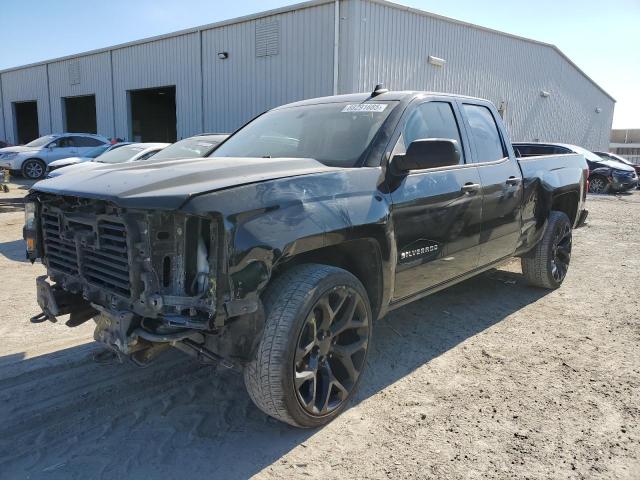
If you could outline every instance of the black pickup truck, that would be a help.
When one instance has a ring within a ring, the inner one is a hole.
[[[48,275],[37,279],[38,300],[43,312],[31,320],[43,321],[69,314],[68,326],[95,319],[95,339],[139,364],[146,364],[170,345],[191,353],[201,359],[242,369],[249,394],[257,406],[271,416],[301,428],[324,424],[342,412],[361,378],[375,321],[391,310],[491,268],[514,256],[521,257],[524,276],[535,287],[558,288],[565,278],[571,255],[572,229],[584,223],[587,166],[582,155],[559,155],[517,160],[497,110],[490,102],[468,97],[419,92],[390,92],[378,87],[372,94],[356,94],[313,99],[282,106],[260,115],[232,135],[208,158],[109,166],[39,182],[33,187],[26,205],[25,235],[28,259],[42,259]]]

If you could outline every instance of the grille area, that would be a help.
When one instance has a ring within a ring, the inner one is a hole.
[[[82,249],[84,260],[82,267],[83,274],[88,281],[126,295],[130,295],[129,272],[126,238],[126,229],[124,225],[109,221],[98,222],[98,249]]]
[[[75,243],[64,239],[61,235],[60,219],[58,215],[48,213],[43,214],[43,235],[45,243],[45,251],[48,259],[48,263],[51,268],[58,270],[71,275],[78,275],[78,270],[77,255]]]
[[[65,218],[64,213],[50,212],[42,212],[43,223],[42,227],[45,253],[49,268],[81,279],[93,285],[127,297],[131,295],[127,241],[127,231],[125,225],[115,220],[100,219],[96,224],[85,223]]]

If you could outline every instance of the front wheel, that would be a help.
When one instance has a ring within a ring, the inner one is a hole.
[[[610,185],[608,181],[605,177],[599,176],[595,176],[589,180],[589,192],[597,194],[603,194],[607,193],[610,189]]]
[[[252,400],[266,414],[297,427],[314,427],[326,424],[344,410],[355,392],[365,366],[372,330],[372,314],[366,291],[360,281],[349,272],[336,267],[314,264],[306,264],[291,268],[272,282],[263,298],[266,318],[265,330],[256,355],[244,370],[245,385]]]
[[[25,161],[22,167],[22,173],[25,178],[32,179],[36,180],[44,177],[46,170],[46,166],[42,160],[36,159],[30,159]]]
[[[570,220],[564,212],[552,211],[549,216],[547,227],[543,236],[534,249],[521,259],[522,270],[523,274],[530,285],[550,289],[558,289],[564,280],[568,271],[571,256],[572,242],[572,232]]]

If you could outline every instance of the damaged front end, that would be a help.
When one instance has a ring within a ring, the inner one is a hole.
[[[77,326],[92,318],[96,319],[95,339],[120,354],[130,355],[142,364],[171,344],[209,358],[219,356],[207,349],[207,339],[225,334],[225,326],[217,314],[220,234],[215,216],[197,216],[171,211],[125,209],[105,201],[53,195],[35,192],[28,197],[24,234],[29,259],[41,258],[49,275],[37,278],[38,303],[43,311],[31,321],[56,321],[58,316],[69,314],[68,326]]]

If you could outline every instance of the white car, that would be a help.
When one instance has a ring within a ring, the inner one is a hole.
[[[184,159],[191,158],[206,157],[216,149],[218,145],[229,137],[229,134],[213,133],[211,134],[201,134],[178,141],[172,144],[154,157],[154,160]]]
[[[158,152],[169,145],[169,143],[132,143],[103,154],[90,161],[67,166],[51,171],[46,178],[53,178],[65,174],[86,171],[99,168],[107,164],[117,164],[145,160],[150,158]]]
[[[88,151],[83,156],[71,157],[53,161],[47,166],[47,173],[60,168],[92,160],[103,154],[126,145],[129,145],[133,142],[123,142],[119,143],[102,145]]]
[[[20,173],[25,177],[31,179],[39,179],[45,175],[47,165],[56,160],[83,155],[94,148],[102,145],[109,144],[109,140],[102,136],[92,134],[72,133],[63,133],[43,136],[23,146],[8,147],[0,149],[0,167]]]

